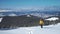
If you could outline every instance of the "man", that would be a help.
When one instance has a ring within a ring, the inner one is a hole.
[[[39,23],[41,27],[42,28],[43,28],[44,22],[43,18],[42,20],[41,18]]]

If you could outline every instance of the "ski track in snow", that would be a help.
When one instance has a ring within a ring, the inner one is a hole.
[[[54,25],[44,26],[44,28],[40,28],[40,26],[30,27],[21,27],[16,29],[8,30],[0,30],[0,34],[60,34],[60,26],[59,28],[60,24],[59,22],[58,24]]]

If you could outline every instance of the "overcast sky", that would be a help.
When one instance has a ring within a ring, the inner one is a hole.
[[[4,9],[9,8],[14,9],[27,8],[37,8],[42,7],[45,6],[43,7],[48,6],[60,6],[59,2],[60,4],[60,0],[0,0],[0,9]]]

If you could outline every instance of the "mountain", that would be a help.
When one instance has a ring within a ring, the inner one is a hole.
[[[40,19],[43,19],[44,21],[44,26],[46,26],[54,24],[60,23],[60,16],[59,18],[57,15],[56,17],[58,17],[59,19],[59,20],[52,20],[54,21],[47,20],[45,20],[53,17],[49,17],[44,19],[43,18],[31,15],[23,15],[19,16],[5,16],[0,18],[3,18],[1,22],[0,23],[0,29],[6,29],[4,28],[11,29],[22,27],[31,27],[36,26],[40,26],[39,23]],[[55,17],[55,16],[54,16],[54,17]]]

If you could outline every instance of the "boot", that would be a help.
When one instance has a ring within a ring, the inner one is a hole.
[[[43,28],[43,25],[41,25],[41,28]]]

